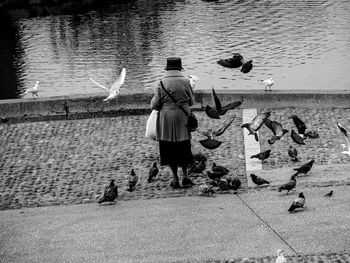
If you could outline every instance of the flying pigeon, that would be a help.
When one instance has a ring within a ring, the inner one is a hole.
[[[278,250],[277,251],[277,257],[275,263],[287,263],[286,259],[283,255],[282,252],[284,252],[284,251],[280,249]]]
[[[128,189],[126,190],[131,191],[133,191],[134,190],[136,185],[138,181],[138,177],[135,173],[134,169],[132,169],[130,175],[128,177]]]
[[[188,75],[190,82],[191,88],[194,89],[195,87],[195,82],[199,80],[199,78],[197,76],[193,75]]]
[[[266,92],[268,87],[270,92],[271,90],[271,88],[274,84],[274,82],[272,78],[271,77],[265,80],[262,80],[262,83],[264,83],[265,90]]]
[[[298,131],[298,134],[304,136],[306,128],[306,126],[304,122],[297,116],[295,115],[293,115],[289,118],[292,118],[293,122],[295,125]]]
[[[147,181],[150,183],[151,181],[152,183],[153,178],[155,178],[159,172],[159,170],[157,166],[157,162],[154,162],[152,166],[149,171],[149,176]]]
[[[31,88],[25,90],[24,95],[28,94],[29,92],[32,95],[33,99],[35,98],[34,95],[38,97],[38,87],[40,82],[38,81],[36,81],[35,85]]]
[[[259,141],[258,137],[257,132],[261,127],[264,122],[265,119],[269,118],[271,113],[269,112],[264,112],[266,113],[259,114],[253,118],[253,119],[250,123],[246,123],[242,125],[241,124],[241,128],[247,128],[248,132],[249,130],[249,135],[254,135],[256,141]]]
[[[258,185],[259,186],[265,184],[269,184],[271,183],[261,177],[258,176],[254,174],[250,174],[252,180],[254,184]]]
[[[271,151],[269,148],[268,150],[261,152],[257,154],[251,156],[250,158],[256,158],[262,161],[264,161],[266,159],[270,156]]]
[[[242,65],[241,72],[244,73],[249,73],[253,67],[252,60],[250,60],[246,62]]]
[[[225,122],[223,126],[213,131],[209,130],[205,131],[203,131],[197,128],[196,131],[203,135],[207,137],[207,139],[199,141],[203,147],[207,148],[208,149],[214,149],[218,148],[221,144],[222,142],[215,139],[215,137],[222,135],[225,131],[231,124],[236,117],[237,116],[234,116],[231,118],[226,122]]]
[[[345,137],[347,143],[347,147],[348,147],[347,151],[344,151],[341,153],[346,154],[350,156],[350,132],[343,126],[339,123],[337,123],[337,125],[341,132]]]
[[[212,106],[206,105],[205,109],[205,113],[206,113],[208,117],[215,119],[220,119],[220,117],[219,113],[216,109],[211,107]]]
[[[90,77],[90,79],[93,83],[109,92],[109,96],[102,101],[109,101],[115,99],[120,92],[120,88],[124,82],[125,80],[126,73],[126,69],[124,68],[123,67],[117,79],[112,85],[110,89],[98,83]]]
[[[215,108],[219,114],[220,115],[225,115],[228,110],[232,110],[238,107],[242,104],[243,100],[243,97],[241,97],[241,101],[238,101],[230,103],[224,106],[221,105],[221,102],[214,89],[212,89],[212,91],[214,99],[215,104]]]
[[[298,168],[294,168],[293,170],[298,171],[295,174],[296,176],[300,174],[301,174],[301,173],[306,175],[311,169],[313,165],[314,161],[315,160],[313,160],[309,161],[310,162],[304,164]]]
[[[305,202],[305,198],[302,192],[301,192],[297,198],[295,198],[291,206],[291,207],[287,210],[291,213],[295,211],[295,209],[302,208],[304,208]]]
[[[298,161],[297,154],[297,149],[290,145],[288,150],[288,154],[291,158],[292,161]]]
[[[237,68],[242,66],[243,62],[243,57],[238,53],[234,53],[232,58],[224,59],[220,59],[217,63],[225,67],[232,68]]]
[[[332,197],[333,193],[333,190],[330,191],[330,192],[325,195],[325,197]]]
[[[287,190],[287,195],[289,192],[289,191],[296,187],[296,175],[292,175],[289,181],[278,188],[278,192],[281,192],[283,190]]]
[[[105,188],[104,194],[102,198],[98,201],[99,204],[105,202],[112,202],[114,203],[116,198],[118,197],[118,187],[114,184],[115,180],[113,178],[110,182],[109,186]]]
[[[268,143],[271,144],[272,144],[276,141],[281,139],[281,138],[289,131],[285,129],[284,130],[281,124],[275,121],[272,121],[268,118],[267,117],[264,121],[265,126],[269,128],[272,131],[274,135],[269,139],[268,138]]]
[[[306,131],[304,135],[305,139],[306,138],[316,139],[320,137],[318,133],[315,131]]]
[[[296,143],[301,145],[305,145],[304,138],[297,133],[292,129],[291,136],[292,140]]]

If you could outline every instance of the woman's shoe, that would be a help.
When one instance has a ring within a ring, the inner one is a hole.
[[[180,185],[178,181],[172,181],[170,184],[170,185],[173,189],[177,189],[180,188]]]
[[[184,188],[188,188],[193,186],[194,184],[191,179],[190,179],[186,177],[185,176],[182,180],[182,185]]]

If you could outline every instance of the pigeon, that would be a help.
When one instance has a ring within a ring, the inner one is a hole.
[[[188,75],[190,81],[190,85],[193,90],[195,87],[195,82],[199,80],[199,78],[197,76],[193,75]]]
[[[208,117],[215,119],[220,119],[220,117],[219,112],[215,109],[208,105],[206,105],[205,109],[205,113],[206,113]]]
[[[318,133],[315,131],[306,131],[304,135],[305,139],[307,138],[316,139],[320,137]]]
[[[209,179],[210,178],[212,180],[216,181],[218,180],[226,174],[215,172],[207,171],[207,175]]]
[[[339,123],[337,123],[337,125],[341,132],[345,137],[347,143],[347,147],[348,147],[347,151],[344,151],[341,153],[346,154],[350,156],[350,132],[343,126]]]
[[[304,138],[297,133],[292,129],[291,136],[292,140],[296,143],[300,145],[305,145]]]
[[[198,186],[199,192],[202,195],[208,196],[212,196],[216,193],[215,192],[212,188],[213,187],[209,187],[207,184],[203,184]]]
[[[221,59],[218,61],[216,62],[222,66],[230,68],[237,68],[242,66],[243,62],[243,57],[238,53],[234,53],[232,58],[225,59]]]
[[[247,128],[247,129],[249,132],[248,136],[249,135],[254,135],[256,141],[259,141],[258,137],[257,132],[261,127],[264,122],[265,119],[269,118],[271,113],[269,112],[264,112],[266,113],[259,114],[253,118],[253,119],[250,123],[246,123],[242,125],[241,124],[241,128]]]
[[[214,99],[215,105],[215,109],[218,113],[220,115],[225,115],[228,110],[232,110],[238,107],[242,104],[243,100],[243,97],[241,97],[241,101],[233,102],[228,104],[224,106],[222,106],[219,98],[216,93],[214,89],[212,89],[212,91]]]
[[[304,208],[305,202],[305,198],[302,192],[301,192],[297,198],[295,198],[291,206],[291,207],[287,210],[291,213],[295,211],[296,209],[300,208]]]
[[[298,161],[297,155],[297,151],[295,147],[294,149],[294,147],[290,145],[288,150],[288,154],[291,158],[292,161]]]
[[[284,252],[284,251],[280,249],[278,250],[277,251],[277,257],[275,263],[287,263],[286,259],[283,255],[282,252]]]
[[[38,97],[38,87],[40,82],[38,81],[36,81],[35,85],[31,88],[25,90],[24,95],[28,94],[29,92],[32,95],[33,99],[35,98],[34,95]]]
[[[131,191],[133,191],[134,190],[136,185],[138,181],[138,176],[135,174],[134,169],[132,169],[130,175],[128,177],[128,189],[126,190]]]
[[[298,168],[292,169],[298,172],[295,173],[296,176],[300,174],[301,174],[301,173],[306,175],[311,169],[313,165],[314,161],[315,160],[313,160],[309,161],[310,162],[304,164]]]
[[[157,166],[157,162],[154,162],[151,168],[150,168],[148,180],[147,180],[149,183],[152,182],[153,178],[155,178],[159,172],[159,170]]]
[[[289,118],[292,118],[293,122],[295,125],[297,129],[299,135],[300,135],[304,136],[306,128],[306,126],[304,122],[297,116],[295,115],[293,115]]]
[[[292,175],[289,181],[278,188],[278,192],[281,192],[283,190],[287,190],[287,195],[289,192],[289,191],[296,187],[296,175]]]
[[[116,98],[119,93],[120,93],[120,88],[124,82],[125,80],[126,73],[126,69],[124,68],[123,67],[117,79],[112,85],[110,89],[98,83],[90,77],[90,79],[93,83],[109,92],[109,96],[102,101],[110,101]]]
[[[227,178],[227,180],[229,184],[231,189],[236,190],[238,190],[240,188],[241,184],[241,180],[236,176],[232,178],[230,177],[231,178]]]
[[[228,183],[227,179],[221,178],[218,182],[218,186],[220,189],[220,190],[224,191],[228,191],[230,187],[229,183]]]
[[[330,192],[325,195],[325,197],[332,197],[333,193],[333,190],[330,191]]]
[[[9,120],[9,117],[3,117],[5,118],[1,117],[0,118],[0,123],[5,123],[9,122],[10,118]]]
[[[246,62],[242,65],[241,72],[244,73],[249,73],[253,67],[252,60],[250,60]]]
[[[254,174],[250,174],[252,180],[254,184],[258,185],[259,186],[265,184],[269,184],[271,183],[261,177],[258,176]]]
[[[190,172],[188,173],[202,173],[206,168],[206,160],[207,160],[203,155],[204,159],[198,158],[195,157],[195,154],[194,157],[194,163],[191,164],[188,171]]]
[[[268,138],[268,142],[269,144],[273,144],[278,140],[280,140],[287,132],[288,134],[288,130],[284,129],[283,128],[281,124],[275,121],[271,121],[270,119],[266,118],[264,121],[265,126],[269,128],[273,133],[274,134],[269,140]]]
[[[256,158],[262,161],[263,161],[269,157],[271,152],[270,148],[269,150],[264,151],[257,154],[251,156],[250,158]]]
[[[208,149],[215,149],[219,147],[222,143],[222,142],[215,139],[215,137],[222,135],[225,131],[231,124],[236,117],[237,116],[234,116],[231,118],[226,122],[219,128],[213,131],[211,130],[203,131],[197,128],[196,131],[203,135],[207,137],[207,139],[199,141],[203,147],[207,148]]]
[[[104,194],[102,198],[98,201],[98,204],[105,202],[112,202],[114,203],[116,198],[118,197],[118,188],[115,184],[115,180],[113,178],[110,182],[109,186],[105,188]]]
[[[216,164],[214,161],[212,165],[212,170],[213,172],[218,174],[227,175],[229,172],[230,171],[226,168],[222,166],[216,165]]]
[[[270,92],[271,90],[271,88],[274,84],[274,82],[272,78],[271,77],[265,80],[262,80],[263,85],[264,84],[265,90],[266,92],[268,87]]]

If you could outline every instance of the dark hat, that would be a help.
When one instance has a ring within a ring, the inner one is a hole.
[[[167,64],[165,70],[181,70],[183,69],[182,66],[181,58],[177,57],[170,57],[168,58],[167,59]]]

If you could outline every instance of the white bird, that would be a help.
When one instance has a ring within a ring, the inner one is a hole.
[[[120,92],[119,90],[121,86],[124,82],[126,74],[126,69],[124,68],[123,67],[117,79],[112,85],[110,89],[109,89],[102,85],[98,83],[90,77],[90,79],[93,83],[109,92],[109,96],[105,99],[102,101],[109,101],[115,99]]]
[[[340,130],[345,137],[347,144],[347,150],[342,152],[344,154],[346,154],[350,156],[350,132],[343,126],[339,123],[337,123],[337,125]],[[342,144],[344,149],[345,147],[346,149],[346,146]]]
[[[262,81],[263,84],[264,82],[265,91],[267,91],[267,86],[269,89],[270,92],[271,90],[271,86],[273,86],[274,82],[272,78],[271,77],[267,79]]]
[[[193,75],[188,75],[188,76],[190,80],[190,84],[192,88],[193,90],[195,86],[195,81],[198,81],[199,79],[197,76]]]
[[[34,100],[34,96],[35,94],[38,98],[38,87],[40,82],[38,81],[37,80],[35,86],[26,90],[25,89],[24,95],[29,94],[27,93],[31,93],[33,97]]]
[[[285,263],[287,262],[285,258],[282,253],[284,251],[280,249],[278,250],[277,251],[277,257],[275,263]]]

